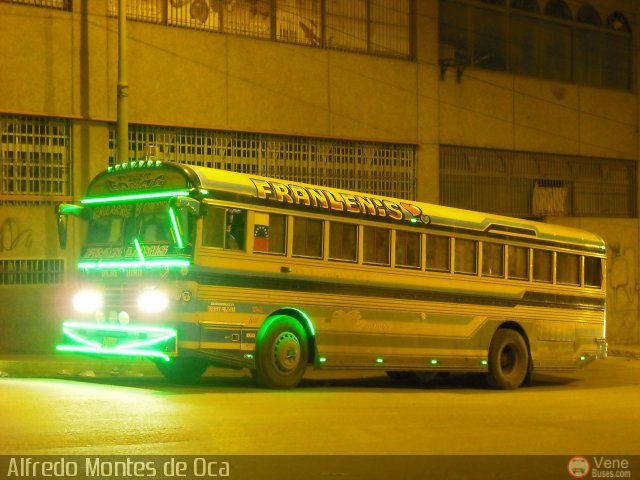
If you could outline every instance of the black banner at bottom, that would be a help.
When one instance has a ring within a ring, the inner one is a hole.
[[[438,456],[389,456],[381,455],[359,456],[292,456],[284,455],[262,456],[206,455],[146,456],[134,455],[130,456],[26,455],[1,455],[0,460],[0,479],[76,479],[80,480],[125,479],[179,479],[284,480],[313,480],[460,479],[468,480],[483,479],[495,480],[613,478],[619,479],[634,478],[634,472],[640,479],[640,456],[583,455],[533,456],[468,456],[464,455]]]

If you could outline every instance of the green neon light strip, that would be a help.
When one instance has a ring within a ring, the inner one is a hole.
[[[80,261],[77,268],[86,269],[121,268],[136,268],[140,267],[149,268],[178,267],[187,267],[191,265],[190,261],[179,259],[151,259],[153,260],[137,261],[105,261],[101,260],[97,261]]]
[[[82,337],[76,334],[67,328],[63,328],[63,333],[69,337],[77,342],[85,345],[89,347],[97,348],[101,347],[100,343],[89,340]]]
[[[176,333],[173,329],[168,331],[159,333],[165,333],[164,335],[156,338],[143,340],[136,340],[120,345],[114,347],[116,350],[138,348],[151,346],[176,337]],[[97,342],[86,339],[74,333],[68,328],[63,328],[63,333],[73,340],[90,348],[101,348],[101,344]],[[150,329],[144,329],[147,334]]]
[[[174,336],[177,334],[175,329],[165,327],[143,326],[128,326],[109,324],[105,324],[69,321],[63,323],[63,328],[89,330],[132,332],[140,332],[170,334]]]
[[[178,224],[175,215],[174,210],[173,208],[169,208],[169,213],[173,230],[175,235],[178,246],[179,249],[183,249],[184,247]]]
[[[310,319],[306,314],[306,313],[298,309],[294,308],[292,309],[300,313],[307,323],[312,336],[316,337],[315,336],[315,329],[313,324]]]
[[[134,238],[134,244],[138,254],[140,262],[143,264],[145,263],[145,260],[138,238]]]
[[[179,196],[188,196],[190,192],[186,190],[177,190],[175,191],[171,191],[148,193],[134,194],[104,197],[85,198],[81,200],[81,204],[89,204],[125,202],[135,200],[143,200],[165,198]]]
[[[118,349],[127,349],[145,347],[151,346],[176,337],[175,332],[174,333],[168,334],[164,336],[152,339],[140,341],[134,341],[120,345],[119,345],[114,348]]]
[[[153,350],[118,349],[110,348],[97,348],[78,346],[58,345],[55,350],[66,352],[93,354],[129,356],[140,356],[160,358],[167,362],[170,362],[170,357],[163,353]]]

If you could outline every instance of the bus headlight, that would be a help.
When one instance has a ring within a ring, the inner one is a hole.
[[[73,306],[76,311],[80,313],[86,314],[95,312],[102,308],[102,296],[100,292],[93,290],[81,290],[75,294],[72,300]]]
[[[138,306],[140,310],[146,313],[158,313],[166,310],[169,304],[169,299],[166,293],[162,291],[153,289],[142,291],[138,298]]]

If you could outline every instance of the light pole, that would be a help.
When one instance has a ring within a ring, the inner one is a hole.
[[[118,71],[117,94],[117,130],[116,135],[117,153],[116,158],[118,163],[128,162],[128,87],[126,71],[126,0],[118,0]]]

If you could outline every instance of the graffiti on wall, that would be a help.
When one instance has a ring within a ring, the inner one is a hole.
[[[32,229],[23,227],[18,220],[11,218],[6,218],[0,222],[0,253],[13,251],[21,247],[28,249],[31,249],[32,245]]]
[[[608,307],[612,322],[608,322],[608,335],[611,339],[623,341],[629,339],[636,338],[638,303],[640,296],[640,288],[637,269],[637,252],[632,248],[619,242],[609,245],[610,256],[607,275],[608,279]]]

